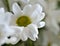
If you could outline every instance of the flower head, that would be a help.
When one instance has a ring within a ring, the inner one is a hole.
[[[45,13],[42,12],[42,7],[38,4],[31,5],[31,4],[26,5],[25,7],[23,8],[23,10],[21,10],[21,8],[18,6],[18,4],[16,3],[13,4],[13,6],[12,6],[12,10],[14,14],[11,13],[6,13],[6,16],[4,16],[4,18],[3,18],[3,22],[2,22],[5,26],[4,30],[6,30],[6,31],[8,35],[7,36],[9,36],[8,38],[5,39],[5,41],[6,43],[16,44],[19,40],[26,41],[29,37],[31,40],[36,41],[37,38],[38,38],[38,28],[41,28],[45,26],[45,22],[41,20],[44,19],[45,16]],[[6,18],[6,20],[4,18]],[[8,20],[6,21],[6,20]],[[8,39],[8,38],[10,38]],[[3,22],[4,22],[4,23]],[[10,33],[9,32],[10,32]]]
[[[13,26],[11,27],[15,29],[16,28],[17,29],[20,27],[24,27],[22,28],[23,30],[19,33],[21,33],[20,37],[22,41],[23,40],[24,41],[28,39],[26,38],[29,38],[34,41],[36,40],[37,37],[38,39],[38,28],[41,28],[45,26],[45,22],[44,22],[40,20],[44,19],[45,15],[46,14],[42,12],[42,6],[41,8],[40,4],[35,4],[33,5],[29,4],[24,7],[22,11],[21,9],[18,5],[17,3],[14,3],[12,7],[12,10],[14,14],[11,19],[10,24],[10,26]],[[13,27],[15,26],[15,28]],[[18,27],[18,28],[17,28],[17,27]]]

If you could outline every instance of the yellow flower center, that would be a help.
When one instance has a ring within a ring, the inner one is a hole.
[[[31,23],[31,21],[29,17],[24,15],[20,17],[16,20],[16,24],[19,26],[24,26],[25,27]]]

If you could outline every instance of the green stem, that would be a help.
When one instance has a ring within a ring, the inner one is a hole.
[[[10,0],[3,0],[4,3],[7,9],[7,11],[10,11],[9,2],[8,1]]]
[[[34,42],[29,39],[25,42],[25,46],[34,46]]]

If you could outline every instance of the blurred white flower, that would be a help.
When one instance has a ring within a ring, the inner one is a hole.
[[[50,46],[58,46],[58,45],[54,43]]]
[[[60,37],[54,34],[53,32],[49,31],[43,31],[43,37],[42,46],[49,46],[47,45],[54,46],[60,46]]]
[[[14,31],[12,31],[12,29],[8,29],[6,23],[8,23],[8,21],[10,20],[10,15],[11,15],[9,12],[5,12],[4,8],[0,8],[0,46],[5,43],[6,43],[6,38],[8,38],[8,36],[14,34]],[[10,30],[8,31],[8,30]],[[10,14],[10,15],[9,15]],[[8,18],[9,18],[9,19]]]

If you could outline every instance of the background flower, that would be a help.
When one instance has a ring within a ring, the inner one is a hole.
[[[9,39],[10,36],[14,35],[14,30],[13,29],[9,30],[11,29],[6,25],[9,23],[10,18],[12,14],[8,12],[5,12],[4,8],[0,8],[0,46],[5,43],[8,43],[6,44],[10,43],[15,44],[15,41],[13,41],[17,39],[13,39],[16,37],[12,38],[12,40]],[[7,18],[6,19],[6,17],[7,17]],[[9,19],[8,20],[8,18],[9,18]],[[17,42],[17,41],[16,40],[16,42]]]

